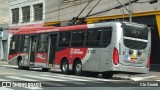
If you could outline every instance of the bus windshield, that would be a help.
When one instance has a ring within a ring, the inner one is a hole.
[[[124,45],[129,48],[133,49],[137,49],[137,50],[141,49],[145,49],[147,47],[148,37],[148,31],[149,31],[145,26],[131,25],[123,25],[123,33]]]

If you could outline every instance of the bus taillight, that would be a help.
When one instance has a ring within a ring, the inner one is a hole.
[[[116,66],[119,62],[119,56],[117,48],[114,48],[113,53],[113,62]]]
[[[150,57],[149,55],[148,60],[146,67],[149,68],[150,68]]]

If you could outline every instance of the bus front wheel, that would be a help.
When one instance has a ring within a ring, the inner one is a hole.
[[[19,69],[23,69],[22,64],[21,66],[21,61],[23,60],[18,60],[18,67]]]
[[[81,61],[76,61],[74,64],[74,69],[73,67],[74,71],[74,74],[80,76],[83,74],[82,68],[82,64]]]
[[[102,72],[102,77],[108,79],[112,78],[113,74],[112,72],[104,72],[103,74]]]

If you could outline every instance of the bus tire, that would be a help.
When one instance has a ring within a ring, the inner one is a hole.
[[[23,65],[22,67],[20,64],[22,60],[20,59],[17,60],[18,64],[18,68],[21,69],[23,69]]]
[[[75,75],[79,76],[83,75],[82,66],[82,64],[80,60],[76,60],[78,61],[75,61],[73,69]]]
[[[69,64],[67,60],[65,59],[63,59],[61,63],[61,72],[64,74],[68,74],[69,72]]]
[[[44,72],[47,72],[51,69],[49,68],[42,68],[43,73]]]
[[[113,74],[112,72],[104,72],[103,74],[102,72],[102,77],[106,79],[108,79],[112,78]]]

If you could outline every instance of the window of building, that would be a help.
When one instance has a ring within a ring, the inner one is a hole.
[[[89,2],[91,0],[61,0],[61,4],[63,5],[64,4],[69,4],[74,3],[79,4],[85,2]]]
[[[11,10],[12,12],[12,23],[14,24],[19,23],[19,8],[16,8]]]
[[[68,47],[70,44],[70,40],[71,32],[60,32],[59,41],[59,46],[62,47]]]
[[[43,18],[43,4],[41,3],[42,4],[38,4],[34,5],[34,21],[41,21]]]
[[[91,29],[87,31],[86,45],[87,46],[96,46],[94,47],[99,46],[100,46],[101,33],[101,29],[97,29],[93,30]]]
[[[27,7],[22,7],[22,10],[23,22],[30,22],[30,6],[25,6]]]
[[[72,42],[71,40],[71,46],[83,46],[84,42],[84,39],[85,31],[73,31],[72,34],[72,40],[71,38]]]
[[[36,51],[42,52],[46,52],[48,49],[48,35],[46,34],[41,34],[40,33],[39,38],[37,46],[38,44],[38,49],[37,47],[38,50]]]

